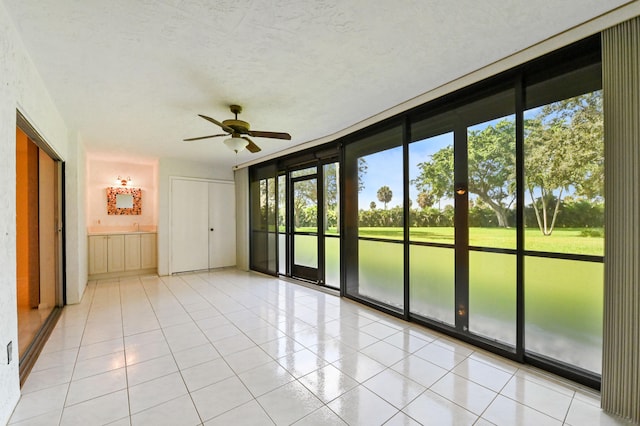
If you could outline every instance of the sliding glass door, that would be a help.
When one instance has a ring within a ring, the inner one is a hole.
[[[317,167],[305,168],[291,173],[291,223],[292,237],[290,241],[292,246],[291,275],[296,278],[300,278],[314,282],[318,282],[318,261],[319,249],[318,216],[319,212],[318,193],[319,184],[318,180]]]

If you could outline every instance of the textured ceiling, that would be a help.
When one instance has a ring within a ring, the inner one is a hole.
[[[603,0],[467,0],[447,1],[425,0],[283,0],[266,1],[238,0],[55,0],[2,0],[69,128],[82,134],[88,153],[150,158],[175,157],[231,165],[335,133],[354,124],[613,9],[627,1]],[[238,102],[245,108],[240,118],[250,122],[253,129],[290,132],[293,141],[254,139],[264,149],[260,154],[240,153],[237,158],[222,143],[223,138],[186,143],[183,138],[220,133],[218,128],[195,115],[199,113],[221,120],[232,117],[227,105]]]

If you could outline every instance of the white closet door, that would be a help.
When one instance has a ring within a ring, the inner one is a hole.
[[[209,265],[209,239],[208,224],[209,220],[208,209],[208,182],[173,179],[171,190],[171,273],[208,269]]]
[[[228,266],[234,266],[236,263],[236,236],[235,213],[235,185],[231,183],[219,183],[211,182],[209,188],[209,268],[216,268]]]

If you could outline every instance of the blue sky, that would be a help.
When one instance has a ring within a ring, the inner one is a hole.
[[[391,189],[393,196],[388,208],[401,205],[403,200],[402,150],[402,146],[373,154],[365,157],[368,168],[363,178],[364,188],[359,195],[359,209],[368,209],[371,201],[375,202],[378,208],[383,208],[383,204],[377,198],[378,189],[386,185]],[[448,133],[410,144],[409,155],[410,179],[416,178],[419,173],[417,164],[429,160],[432,154],[449,145],[453,145],[453,133]],[[411,184],[409,196],[415,204],[418,192]]]

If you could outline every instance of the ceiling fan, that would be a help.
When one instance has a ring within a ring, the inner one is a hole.
[[[279,139],[290,140],[291,136],[287,133],[251,130],[249,123],[238,119],[238,114],[242,112],[242,107],[238,105],[230,105],[230,110],[235,115],[235,119],[228,119],[220,122],[210,117],[201,114],[197,114],[202,118],[215,124],[222,128],[226,133],[212,135],[185,139],[183,141],[192,141],[216,137],[229,136],[232,137],[223,142],[236,153],[244,148],[253,153],[261,151],[261,148],[252,141],[248,136],[255,137],[272,138]]]

